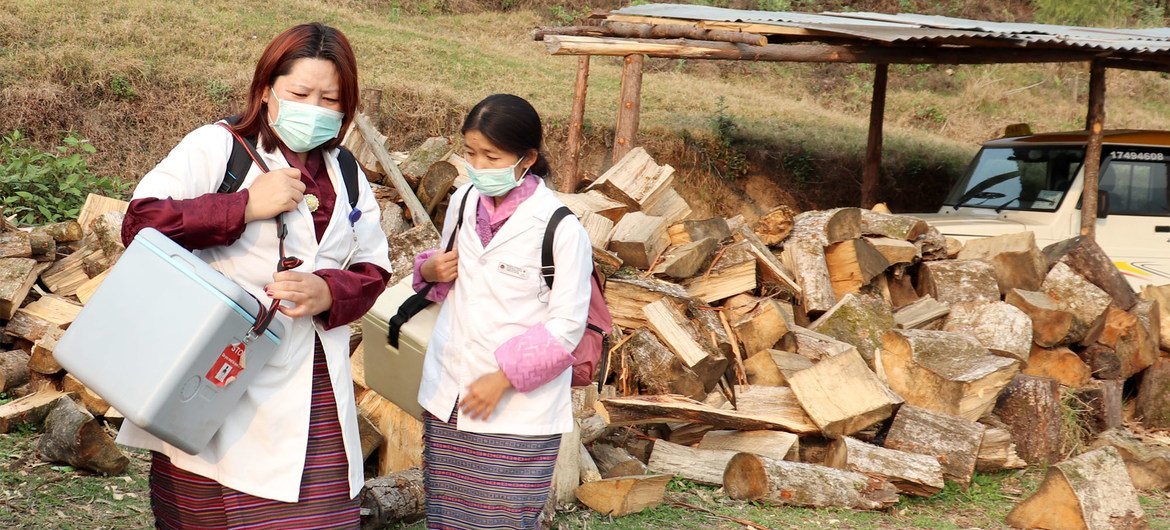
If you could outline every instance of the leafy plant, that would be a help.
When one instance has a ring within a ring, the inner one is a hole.
[[[48,152],[37,149],[18,131],[14,130],[0,140],[0,204],[6,216],[14,216],[17,223],[29,225],[57,222],[76,218],[87,196],[90,192],[121,198],[129,186],[113,178],[96,175],[88,168],[87,157],[97,151],[88,141],[74,132],[67,133],[59,146]]]
[[[113,95],[117,98],[127,100],[136,98],[137,94],[131,82],[124,75],[116,75],[111,80],[110,85],[110,89]]]
[[[231,86],[218,79],[212,79],[207,82],[206,89],[208,95],[215,104],[222,106],[228,103],[233,92]]]

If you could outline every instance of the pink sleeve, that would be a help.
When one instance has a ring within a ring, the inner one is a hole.
[[[423,277],[421,270],[422,265],[431,256],[439,252],[438,249],[429,249],[417,255],[414,262],[412,287],[415,292],[421,292],[424,287],[429,283]],[[427,299],[433,302],[442,302],[448,295],[452,287],[454,282],[436,282],[426,296]]]
[[[497,363],[514,388],[521,392],[531,391],[551,381],[571,366],[574,360],[572,353],[564,349],[560,341],[550,334],[543,324],[537,324],[524,333],[509,340],[500,346],[495,352]]]

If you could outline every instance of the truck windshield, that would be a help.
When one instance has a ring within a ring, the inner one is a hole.
[[[980,151],[965,177],[959,181],[949,194],[944,204],[948,206],[1037,211],[1053,211],[1057,209],[1081,166],[1084,156],[1084,148],[1061,146],[1027,146],[1023,147],[986,147]]]

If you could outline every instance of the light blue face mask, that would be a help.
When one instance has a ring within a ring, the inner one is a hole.
[[[277,118],[271,125],[285,145],[294,152],[303,153],[311,150],[338,136],[344,116],[342,113],[315,105],[280,99],[273,89],[272,94],[278,105]]]
[[[474,187],[483,195],[491,197],[497,197],[505,195],[520,184],[516,177],[515,169],[524,158],[520,157],[515,164],[505,168],[498,168],[476,169],[469,163],[465,161],[468,175]]]

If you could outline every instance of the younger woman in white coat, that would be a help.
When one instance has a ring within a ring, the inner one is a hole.
[[[574,216],[567,217],[556,229],[553,247],[555,276],[551,290],[541,276],[541,244],[550,215],[563,205],[543,183],[549,167],[541,153],[542,127],[538,114],[527,101],[514,95],[498,94],[485,99],[472,109],[462,125],[468,174],[473,182],[453,193],[443,226],[442,249],[454,238],[451,252],[429,250],[415,258],[415,290],[434,283],[428,298],[443,302],[427,351],[418,399],[425,410],[424,451],[428,527],[441,529],[506,528],[535,528],[548,495],[561,433],[573,430],[570,390],[572,352],[584,333],[591,290],[592,253],[587,233]]]

